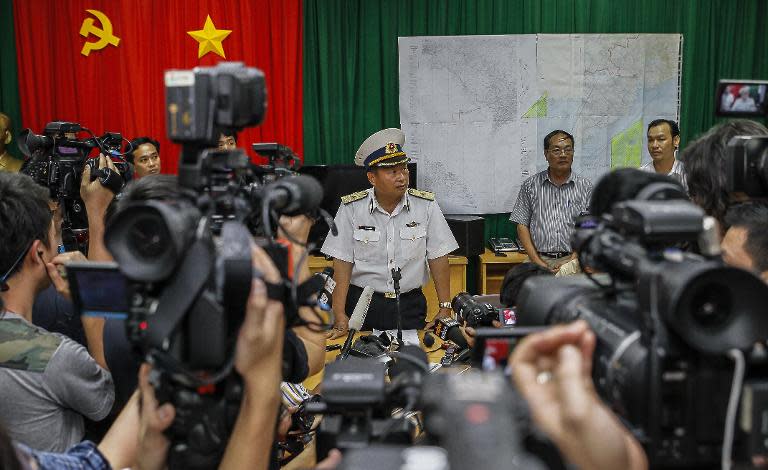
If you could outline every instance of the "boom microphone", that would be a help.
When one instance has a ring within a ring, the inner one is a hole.
[[[371,286],[366,286],[363,290],[354,309],[349,321],[349,332],[341,352],[338,360],[344,360],[349,354],[355,332],[360,331],[363,325],[370,306],[374,290]]]
[[[266,188],[266,197],[269,202],[271,207],[282,214],[290,216],[310,212],[318,208],[323,198],[323,191],[322,187],[318,181],[312,177],[304,175],[298,175],[280,179]]]

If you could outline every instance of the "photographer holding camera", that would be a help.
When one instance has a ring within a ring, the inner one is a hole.
[[[531,335],[522,340],[513,353],[511,359],[514,384],[526,400],[534,422],[556,445],[568,462],[582,469],[619,469],[636,470],[648,468],[648,461],[641,445],[598,396],[594,388],[592,376],[592,362],[596,338],[585,321],[578,321],[570,324],[555,326],[541,333]]]
[[[243,399],[231,437],[228,442],[219,469],[268,469],[275,423],[279,406],[279,382],[281,378],[281,346],[285,321],[282,303],[268,297],[267,284],[279,283],[280,275],[267,254],[260,248],[254,245],[251,250],[254,270],[261,274],[253,279],[245,314],[245,319],[240,329],[235,350],[235,368],[244,380]],[[139,372],[140,394],[134,396],[98,446],[88,442],[81,443],[64,453],[55,454],[37,451],[18,443],[13,450],[4,441],[0,448],[0,461],[5,462],[12,468],[19,462],[45,470],[62,468],[66,465],[76,466],[89,465],[95,468],[123,468],[131,466],[145,470],[165,468],[169,442],[163,431],[171,425],[176,412],[171,404],[159,404],[150,381],[151,366],[144,364]]]
[[[686,146],[679,159],[685,164],[685,171],[691,200],[704,209],[707,214],[715,218],[720,223],[720,230],[723,234],[728,227],[725,217],[728,207],[734,203],[748,201],[750,196],[742,193],[729,192],[727,185],[728,143],[736,136],[768,136],[768,129],[763,125],[751,120],[738,119],[717,125]]]
[[[111,375],[97,363],[85,349],[70,339],[34,326],[31,322],[33,304],[36,296],[47,287],[58,274],[56,264],[62,262],[64,256],[56,254],[56,233],[46,191],[25,175],[13,173],[1,173],[0,178],[0,279],[3,291],[0,295],[5,303],[5,311],[0,322],[5,337],[17,340],[3,355],[2,360],[7,366],[0,368],[2,395],[7,398],[0,407],[0,418],[14,438],[38,449],[60,451],[80,441],[84,432],[83,416],[99,421],[110,412],[114,397]]]
[[[722,255],[724,263],[752,272],[761,277],[764,281],[768,282],[768,204],[762,201],[751,201],[731,206],[728,210],[725,219],[728,228],[721,243]]]

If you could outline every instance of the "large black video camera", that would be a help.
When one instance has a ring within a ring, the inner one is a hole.
[[[243,150],[223,151],[212,149],[220,132],[227,135],[260,122],[266,108],[264,81],[261,71],[229,62],[217,66],[166,72],[168,136],[183,146],[179,167],[180,196],[175,200],[155,200],[127,205],[109,219],[104,240],[128,281],[130,305],[126,325],[129,341],[154,364],[153,382],[160,400],[172,402],[178,414],[168,433],[172,440],[168,463],[170,468],[204,469],[217,467],[239,410],[242,387],[240,378],[233,370],[234,349],[254,274],[251,262],[250,245],[253,238],[271,257],[283,276],[282,282],[268,286],[271,298],[280,298],[285,306],[287,327],[305,324],[297,312],[322,285],[297,284],[288,247],[274,236],[279,216],[309,213],[319,205],[323,192],[318,182],[308,176],[287,176],[264,186]]]
[[[462,374],[429,374],[425,353],[417,346],[405,346],[395,354],[388,371],[391,380],[386,383],[387,365],[379,360],[352,358],[330,364],[326,367],[323,384],[323,401],[307,404],[307,412],[325,413],[317,435],[317,453],[319,461],[332,447],[346,451],[341,469],[393,470],[403,468],[438,469],[442,470],[475,468],[502,469],[536,469],[544,468],[536,457],[529,454],[523,446],[524,430],[517,425],[526,420],[516,420],[515,415],[520,415],[521,409],[509,382],[502,374],[469,371]]]
[[[87,129],[76,123],[66,122],[51,122],[46,125],[42,135],[36,135],[29,129],[23,130],[19,136],[19,148],[28,159],[21,171],[29,175],[40,185],[49,189],[50,199],[58,201],[63,210],[62,237],[66,251],[79,250],[87,253],[87,216],[85,206],[80,196],[80,188],[83,171],[86,165],[90,166],[91,181],[97,180],[114,193],[118,193],[131,176],[130,167],[120,152],[123,140],[121,134],[109,132],[100,137],[96,137]],[[92,149],[98,149],[112,160],[120,174],[108,168],[98,169],[98,160],[89,158]],[[91,133],[91,137],[84,139],[78,139],[77,134],[84,131]]]
[[[729,193],[740,193],[753,198],[763,198],[768,197],[768,136],[738,136],[729,140],[726,158],[726,188]]]
[[[709,468],[730,457],[731,442],[744,369],[743,352],[768,339],[768,317],[764,312],[768,299],[768,287],[754,274],[669,247],[680,241],[695,242],[705,227],[702,210],[685,200],[639,201],[620,202],[592,228],[576,229],[571,241],[583,265],[605,274],[561,278],[535,277],[526,281],[520,294],[518,326],[539,326],[584,319],[598,338],[593,363],[594,382],[601,397],[624,419],[646,449],[652,467]],[[768,452],[766,445],[766,378],[758,372],[765,366],[754,360],[749,365],[748,381],[743,390],[749,391],[751,407],[742,405],[742,423],[749,423],[736,432],[736,444],[742,456],[765,456]]]

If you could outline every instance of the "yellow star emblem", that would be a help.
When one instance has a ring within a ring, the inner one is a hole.
[[[191,31],[186,32],[189,35],[199,42],[198,57],[199,58],[212,51],[223,58],[226,58],[223,48],[222,42],[231,32],[231,30],[217,30],[210,17],[210,15],[207,15],[203,30]]]

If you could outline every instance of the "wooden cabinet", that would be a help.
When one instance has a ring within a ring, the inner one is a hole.
[[[525,253],[512,252],[499,255],[486,248],[484,253],[479,256],[478,273],[478,288],[481,294],[495,294],[500,293],[501,284],[507,271],[514,265],[530,261]]]
[[[452,300],[454,296],[460,292],[466,291],[466,280],[467,258],[459,256],[449,256],[451,296],[448,300]],[[431,276],[427,284],[422,287],[427,301],[427,321],[431,321],[436,314],[439,308],[439,302]],[[310,256],[308,262],[309,269],[312,273],[321,272],[324,268],[332,266],[333,262],[321,256]]]

